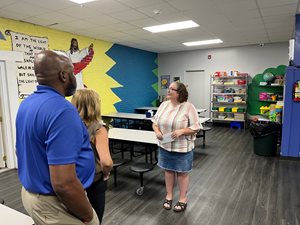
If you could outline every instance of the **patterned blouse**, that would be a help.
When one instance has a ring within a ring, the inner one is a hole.
[[[201,126],[199,119],[198,114],[193,104],[189,102],[185,102],[181,103],[175,107],[171,103],[170,101],[166,101],[161,104],[152,120],[152,122],[158,126],[163,135],[167,134],[179,129],[189,128],[193,130],[200,130]],[[159,146],[168,151],[181,152],[186,152],[190,151],[194,149],[194,141],[196,138],[196,134],[192,135],[187,136],[183,135],[171,142],[162,144],[160,140],[158,146]]]

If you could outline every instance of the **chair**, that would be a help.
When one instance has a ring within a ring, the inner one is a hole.
[[[128,162],[130,161],[126,159],[113,159],[113,163],[114,179],[114,186],[117,187],[117,168],[127,163]]]
[[[140,177],[140,187],[136,190],[136,194],[140,196],[142,196],[144,191],[143,176],[144,173],[151,171],[154,167],[154,165],[149,163],[135,163],[130,167],[131,171],[138,173],[139,173]]]
[[[200,130],[196,135],[196,138],[201,138],[202,136],[203,140],[203,148],[205,148],[205,136],[206,132],[211,130],[213,128],[207,127],[202,126],[204,127],[201,129]]]

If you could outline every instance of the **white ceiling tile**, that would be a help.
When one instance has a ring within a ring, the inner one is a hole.
[[[257,2],[260,8],[264,8],[267,7],[267,8],[271,6],[282,6],[288,4],[297,4],[298,2],[298,0],[257,0]]]
[[[103,34],[116,32],[116,30],[115,30],[110,26],[97,25],[97,26],[92,29],[94,33],[96,33]]]
[[[232,24],[236,27],[240,28],[240,27],[244,28],[251,27],[263,28],[264,26],[264,24],[262,20],[260,19],[262,18],[249,19],[249,20],[242,18],[240,20],[236,20],[232,21]]]
[[[75,29],[74,27],[63,24],[58,24],[51,26],[51,28],[56,29],[62,31],[73,33],[77,32],[76,31],[76,27]]]
[[[149,26],[159,25],[160,23],[154,19],[152,18],[147,18],[143,19],[140,19],[134,20],[127,22],[133,25],[141,28]]]
[[[47,20],[51,20],[53,24],[54,23],[61,23],[73,21],[76,22],[76,18],[69,16],[56,12],[50,12],[52,13],[47,13],[39,15],[36,16],[36,18],[44,19]]]
[[[42,26],[48,26],[52,24],[52,21],[51,20],[43,19],[35,17],[29,17],[25,19],[22,21],[26,22],[39,25]]]
[[[40,7],[45,8],[50,10],[54,10],[54,11],[63,9],[71,7],[77,5],[76,3],[70,1],[64,0],[22,0],[26,3],[34,4]]]
[[[275,15],[273,16],[267,16],[262,18],[265,24],[266,23],[285,23],[294,22],[295,20],[295,15],[281,15],[279,16]]]
[[[276,16],[285,15],[295,15],[297,7],[297,4],[287,4],[289,5],[284,5],[280,6],[272,7],[261,8],[261,12],[263,17],[270,16],[278,15]]]
[[[120,38],[119,37],[119,41],[124,42],[133,42],[139,40],[139,38],[135,36],[127,35],[129,36],[124,36]]]
[[[110,37],[115,38],[121,37],[120,38],[127,36],[128,36],[128,34],[121,32],[117,32],[119,31],[115,32],[106,34]]]
[[[96,9],[100,12],[102,12],[106,14],[110,14],[111,13],[125,11],[131,8],[124,4],[115,0],[102,0],[100,1],[96,1],[88,3],[87,6],[88,7]]]
[[[129,30],[133,30],[137,28],[137,27],[128,23],[124,23],[122,22],[120,23],[112,24],[111,26],[114,30],[119,31],[123,31],[125,32]]]
[[[168,4],[164,3],[160,3],[162,4],[158,4],[147,6],[146,6],[139,8],[137,8],[135,9],[149,16],[150,17],[155,17],[157,14],[158,16],[160,15],[176,13],[180,12],[181,11],[173,7]]]
[[[112,17],[109,15],[102,14],[98,14],[96,15],[91,15],[91,17],[84,18],[86,19],[84,20],[100,25],[110,25],[118,23],[122,22],[121,21],[117,19]]]
[[[180,12],[176,13],[164,14],[163,13],[155,16],[152,18],[154,19],[159,22],[160,22],[160,24],[170,23],[184,21],[193,19],[191,17],[184,14]],[[194,22],[196,22],[195,20]]]
[[[232,13],[234,12],[228,13],[224,13],[228,19],[230,19],[232,21],[240,20],[244,20],[255,19],[260,18],[260,14],[259,9],[255,9],[251,10],[243,11],[239,11]]]
[[[150,37],[155,37],[155,34],[152,33],[144,30],[138,29],[133,29],[135,30],[126,31],[128,32],[124,31],[124,32],[134,36],[139,37],[142,39]]]
[[[288,40],[294,38],[293,36],[287,36],[283,35],[285,36],[272,36],[271,39],[272,42],[287,42],[287,38]]]
[[[7,6],[11,4],[16,3],[19,1],[17,0],[6,0],[4,1],[0,1],[0,9],[5,6]]]
[[[62,23],[62,24],[66,24],[65,25],[79,29],[83,29],[81,28],[88,29],[93,28],[97,26],[97,25],[91,23],[83,20],[77,20],[75,23],[74,21]]]
[[[249,10],[253,10],[257,9],[257,5],[255,0],[250,0],[246,1],[237,1],[223,2],[223,1],[218,2],[212,1],[216,3],[216,7],[218,7],[221,12],[229,12],[233,14],[236,13],[241,12],[245,12]]]
[[[16,20],[22,20],[27,18],[31,16],[30,15],[23,13],[19,12],[21,13],[17,13],[17,14],[9,10],[5,9],[0,9],[0,17]]]
[[[163,0],[117,0],[120,2],[132,8],[138,8],[145,7],[158,4],[166,2]]]
[[[11,4],[2,8],[4,10],[6,10],[16,14],[19,13],[31,16],[34,16],[49,12],[50,11],[46,9],[38,6],[34,4],[18,1],[18,2]]]
[[[183,11],[188,10],[202,10],[203,8],[207,9],[208,8],[213,8],[215,7],[214,3],[210,0],[200,0],[202,1],[196,0],[170,0],[172,1],[167,0],[167,1],[171,6]]]
[[[90,15],[97,15],[98,13],[98,11],[96,9],[87,7],[88,6],[82,6],[75,4],[77,5],[67,8],[58,10],[57,12],[58,12],[65,15],[79,19],[88,18],[92,16]]]
[[[146,15],[139,12],[133,9],[130,9],[125,11],[113,13],[110,15],[114,18],[116,18],[122,21],[128,22],[139,19],[144,19],[149,17],[147,16]]]

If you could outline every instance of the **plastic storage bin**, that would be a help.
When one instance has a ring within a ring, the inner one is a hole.
[[[219,112],[224,112],[225,111],[225,107],[219,107]]]
[[[233,107],[232,110],[232,112],[238,112],[239,107],[238,109],[238,107]]]

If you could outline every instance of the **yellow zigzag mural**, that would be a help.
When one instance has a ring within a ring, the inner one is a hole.
[[[49,49],[62,50],[67,51],[70,46],[70,42],[72,38],[76,38],[78,40],[79,48],[82,49],[89,46],[92,42],[94,45],[94,57],[92,61],[83,71],[83,81],[88,87],[97,91],[101,95],[102,110],[102,114],[114,112],[116,111],[114,104],[122,100],[112,92],[110,88],[122,87],[119,83],[106,74],[115,63],[112,59],[105,54],[106,51],[110,49],[113,43],[108,42],[77,35],[48,28],[18,21],[0,18],[0,30],[7,40],[0,40],[0,50],[5,50],[12,51],[11,37],[5,35],[5,30],[10,30],[21,33],[34,36],[47,37],[49,44]]]

